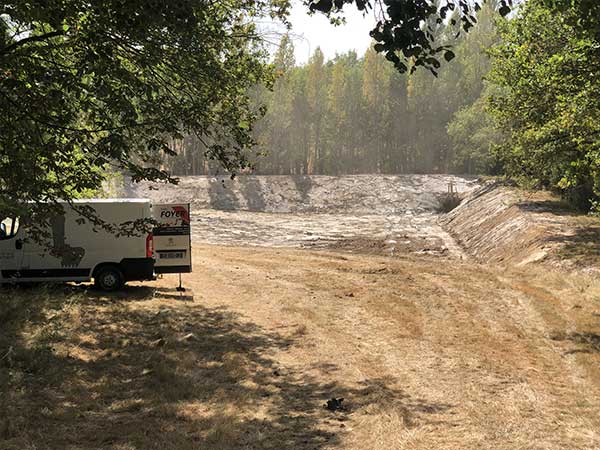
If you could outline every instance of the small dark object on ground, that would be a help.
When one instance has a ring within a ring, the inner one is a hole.
[[[164,338],[160,338],[152,342],[151,345],[153,347],[160,347],[164,346],[166,342]]]
[[[348,411],[348,406],[343,404],[344,400],[344,398],[335,398],[335,397],[327,401],[326,405],[324,405],[325,408],[331,411],[337,412],[338,411]]]

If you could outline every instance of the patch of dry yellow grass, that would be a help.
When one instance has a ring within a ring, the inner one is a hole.
[[[11,300],[0,303],[0,449],[150,449],[367,450],[437,448],[600,448],[600,374],[600,354],[596,340],[600,333],[600,282],[592,277],[534,269],[499,270],[461,262],[442,264],[434,258],[388,258],[279,250],[236,249],[210,247],[194,255],[203,269],[184,280],[196,301],[166,297],[174,285],[165,279],[157,288],[132,286],[123,294],[108,296],[81,287],[0,291]],[[332,397],[344,399],[345,409],[335,412],[323,407]]]

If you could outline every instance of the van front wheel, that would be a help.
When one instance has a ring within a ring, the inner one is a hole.
[[[95,286],[102,290],[112,292],[121,289],[124,285],[124,277],[122,271],[118,267],[114,266],[105,266],[98,270],[94,277]]]

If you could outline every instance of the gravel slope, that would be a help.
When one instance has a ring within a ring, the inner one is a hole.
[[[195,176],[181,177],[178,185],[162,185],[145,183],[131,187],[128,191],[128,197],[147,197],[159,202],[170,202],[179,201],[192,203],[195,209],[289,213],[370,214],[393,214],[433,212],[438,205],[438,197],[447,192],[449,183],[453,183],[459,193],[468,193],[479,185],[475,180],[451,175],[362,175],[340,176],[256,176],[242,175],[233,180],[226,177],[215,177]]]

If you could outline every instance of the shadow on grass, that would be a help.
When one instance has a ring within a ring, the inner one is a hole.
[[[535,213],[546,213],[552,222],[552,216],[561,217],[570,217],[574,219],[564,222],[567,228],[573,228],[572,232],[567,233],[561,232],[563,221],[557,220],[558,232],[552,233],[544,239],[547,242],[561,245],[556,255],[561,259],[571,261],[579,265],[600,267],[600,220],[587,216],[571,207],[566,202],[557,200],[543,200],[539,201],[524,201],[516,205],[522,210]]]
[[[566,201],[558,200],[552,200],[548,199],[546,200],[527,200],[517,203],[517,206],[524,211],[536,213],[548,213],[559,216],[575,216],[583,214],[572,207],[570,207]]]
[[[579,348],[570,350],[566,352],[567,354],[580,353],[591,353],[595,352],[600,353],[600,334],[593,332],[572,332],[565,334],[559,334],[551,336],[551,339],[558,341],[569,341],[580,346]]]
[[[600,267],[600,226],[578,227],[573,234],[567,235],[553,236],[547,239],[551,242],[557,242],[562,245],[557,255],[561,258],[574,261],[580,265]]]
[[[0,304],[0,416],[0,447],[7,449],[114,449],[118,448],[151,449],[320,449],[340,443],[344,420],[356,410],[376,403],[400,411],[407,427],[425,415],[447,410],[449,406],[411,398],[396,386],[397,379],[364,380],[360,386],[351,388],[327,380],[327,373],[335,370],[335,366],[327,362],[325,371],[289,369],[278,364],[274,354],[290,348],[298,338],[268,331],[226,310],[188,302],[142,303],[153,298],[154,290],[133,287],[125,291],[139,303],[123,302],[121,298],[75,288],[69,293],[62,289],[3,290],[0,294],[13,292],[13,301]],[[324,409],[323,404],[333,396],[347,398],[350,411],[334,413]]]

